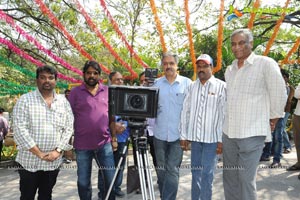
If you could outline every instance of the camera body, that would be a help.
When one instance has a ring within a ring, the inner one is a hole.
[[[109,86],[109,109],[110,115],[115,115],[124,117],[141,118],[143,119],[148,118],[155,118],[157,114],[158,96],[159,92],[159,88],[148,87],[124,86],[111,85],[113,86]]]
[[[148,68],[146,68],[145,71],[145,81],[146,79],[148,83],[152,84],[157,77],[158,75],[158,69]]]

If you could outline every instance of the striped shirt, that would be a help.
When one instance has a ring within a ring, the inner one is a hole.
[[[56,95],[54,92],[54,98],[50,109],[38,89],[35,91],[22,95],[13,109],[13,122],[14,138],[18,146],[18,153],[16,159],[16,161],[22,165],[22,167],[29,171],[34,172],[39,170],[50,171],[57,169],[62,164],[62,158],[58,159],[52,162],[42,160],[28,150],[37,145],[42,152],[48,152],[53,150],[58,147],[64,150],[69,150],[73,147],[69,145],[69,140],[73,133],[73,114],[69,103],[63,95]]]
[[[181,139],[186,140],[199,142],[210,143],[222,142],[222,129],[224,118],[224,109],[226,98],[226,86],[225,82],[215,78],[213,75],[203,86],[198,78],[191,86],[190,86],[186,97],[185,98],[181,115],[181,121],[180,125]]]
[[[256,55],[252,52],[249,57],[244,62],[244,66],[238,69],[237,60],[233,61],[232,65],[227,67],[225,74],[225,78],[227,86],[227,109],[223,131],[229,138],[246,138],[254,136],[267,136],[267,140],[271,139],[270,119],[281,118],[284,116],[284,108],[287,100],[286,85],[280,72],[280,69],[277,63],[269,57]]]

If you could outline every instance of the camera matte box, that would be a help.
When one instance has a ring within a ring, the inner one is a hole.
[[[157,114],[158,97],[159,89],[154,87],[147,87],[125,86],[119,86],[113,85],[109,87],[109,109],[110,115],[114,115],[126,117],[141,118],[155,118]]]

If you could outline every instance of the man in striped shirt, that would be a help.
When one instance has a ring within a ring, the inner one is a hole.
[[[55,89],[57,77],[57,72],[55,68],[48,66],[38,67],[36,75],[37,90],[22,95],[16,104],[13,111],[13,122],[14,138],[18,146],[18,152],[16,160],[22,167],[19,171],[20,181],[21,200],[26,199],[35,199],[36,190],[38,190],[38,199],[51,199],[52,189],[54,187],[59,172],[59,168],[62,163],[62,154],[64,150],[69,150],[73,147],[68,143],[73,133],[73,114],[69,103],[63,95],[59,95],[55,93]]]
[[[217,161],[217,154],[221,154],[222,150],[222,129],[224,117],[224,109],[226,98],[226,86],[225,82],[218,79],[212,75],[213,67],[213,62],[211,57],[207,54],[203,54],[198,57],[196,62],[198,78],[190,87],[184,101],[181,116],[180,130],[181,134],[181,139],[180,143],[183,150],[187,150],[189,144],[191,141],[191,160],[192,182],[192,200],[208,200],[212,198],[212,187],[214,171]]]

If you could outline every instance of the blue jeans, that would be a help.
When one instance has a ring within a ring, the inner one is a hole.
[[[115,167],[113,153],[111,143],[106,143],[102,148],[94,150],[76,150],[77,171],[78,181],[77,179],[77,184],[79,196],[81,200],[91,200],[92,195],[91,178],[92,166],[92,162],[93,158],[95,159],[99,168],[98,175],[98,182],[99,184],[99,179],[102,175],[104,182],[102,186],[98,184],[99,193],[98,198],[104,200],[114,176],[115,171]],[[114,200],[115,198],[113,189],[108,199]],[[103,191],[104,189],[105,187],[105,191]]]
[[[280,158],[282,155],[282,146],[283,148],[282,136],[284,128],[283,123],[283,118],[279,118],[279,120],[277,122],[275,129],[272,133],[272,149],[274,149],[274,153],[273,162],[280,162]]]
[[[209,143],[195,142],[191,142],[191,161],[192,183],[192,193],[191,191],[192,200],[210,200],[212,197],[212,192],[213,178],[215,169],[217,162],[217,155],[216,153],[217,143]]]
[[[288,112],[286,112],[284,117],[283,120],[283,128],[284,126],[283,131],[283,135],[282,133],[283,137],[283,147],[286,149],[290,149],[292,148],[289,140],[289,137],[285,129],[287,121],[290,115],[290,113]]]
[[[177,195],[179,179],[179,169],[182,160],[183,152],[180,146],[180,142],[179,140],[172,142],[163,141],[158,139],[154,137],[154,144],[156,157],[157,167],[157,172],[158,180],[160,195],[162,200],[175,200]]]
[[[272,142],[265,142],[262,155],[261,157],[268,158],[271,156],[272,152]]]

